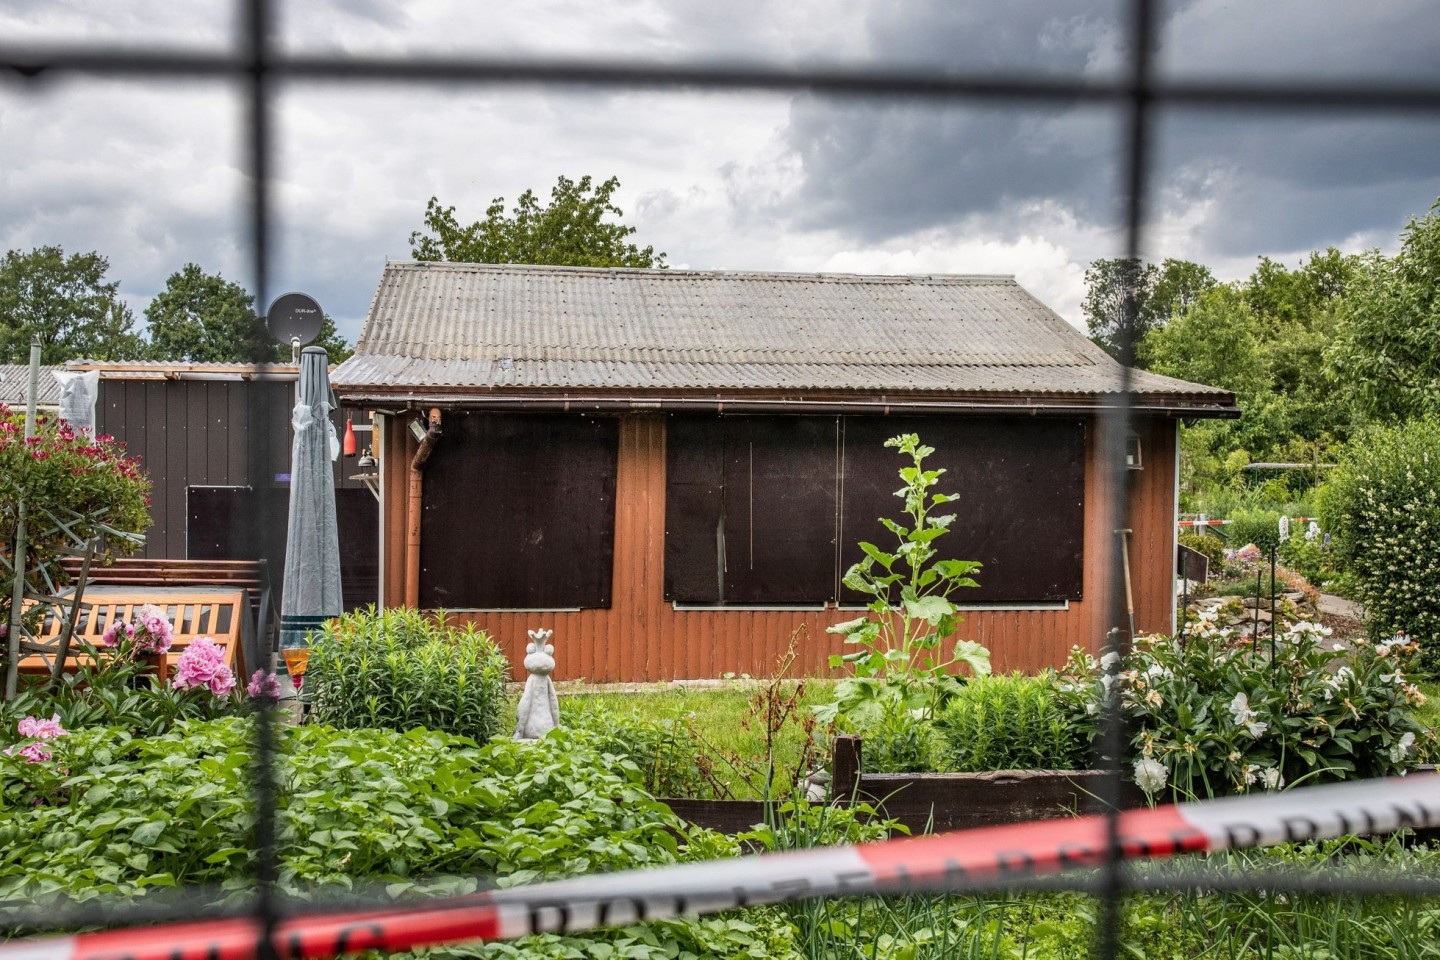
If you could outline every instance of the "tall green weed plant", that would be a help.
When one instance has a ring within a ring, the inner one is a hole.
[[[333,619],[313,641],[304,686],[312,701],[312,717],[318,722],[344,728],[377,727],[403,731],[419,727],[461,735],[483,742],[506,728],[504,686],[508,673],[508,663],[489,636],[468,623],[462,630],[448,626],[442,613],[436,620],[416,610],[400,608],[377,610],[372,608]]]
[[[958,639],[947,652],[946,647],[962,622],[952,597],[963,588],[979,586],[969,575],[980,569],[980,562],[943,558],[935,542],[946,534],[957,515],[937,512],[944,505],[958,500],[960,496],[935,491],[944,469],[925,469],[924,462],[935,449],[921,444],[917,435],[907,433],[885,441],[911,462],[898,471],[904,485],[895,493],[904,503],[902,520],[880,519],[898,543],[890,552],[868,542],[859,542],[865,558],[848,569],[842,582],[848,588],[871,597],[867,615],[828,628],[858,650],[829,658],[831,667],[848,666],[854,675],[836,684],[834,701],[815,709],[819,720],[866,737],[866,758],[879,770],[903,771],[924,769],[929,763],[929,725],[964,681],[954,671],[964,664],[975,677],[990,673],[989,650],[977,643]]]

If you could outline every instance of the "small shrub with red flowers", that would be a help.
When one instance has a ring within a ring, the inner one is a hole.
[[[1309,622],[1296,623],[1278,637],[1274,661],[1267,641],[1256,645],[1219,626],[1210,614],[1188,625],[1184,637],[1141,636],[1125,659],[1111,652],[1099,661],[1077,649],[1057,683],[1057,702],[1093,743],[1109,697],[1118,696],[1132,737],[1124,763],[1136,782],[1153,798],[1187,799],[1283,788],[1299,784],[1387,776],[1405,772],[1436,749],[1436,732],[1422,725],[1416,711],[1426,697],[1405,673],[1417,659],[1419,645],[1402,637],[1381,644],[1335,640],[1328,629]]]
[[[0,403],[0,550],[10,553],[16,534],[19,501],[25,500],[30,518],[27,527],[27,576],[30,587],[39,588],[44,584],[42,569],[56,582],[64,582],[57,560],[60,550],[106,534],[108,552],[130,553],[139,541],[125,536],[141,533],[149,524],[149,481],[142,471],[138,458],[126,455],[123,444],[104,434],[94,437],[74,431],[67,422],[45,414],[37,415],[33,437],[25,438],[25,413]],[[9,625],[13,574],[0,568],[0,624]]]

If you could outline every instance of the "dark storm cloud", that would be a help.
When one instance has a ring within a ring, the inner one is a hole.
[[[798,225],[832,229],[872,244],[919,229],[982,219],[999,233],[1013,227],[1025,204],[1050,203],[1101,229],[1114,226],[1120,131],[1116,110],[869,105],[806,98],[795,102],[786,142],[803,164],[803,178],[789,205]],[[1440,124],[1433,118],[1175,112],[1162,118],[1154,179],[1156,212],[1176,213],[1193,204],[1207,205],[1198,234],[1216,255],[1321,246],[1379,228],[1392,229],[1409,213],[1421,213],[1440,190]],[[1434,7],[1419,2],[1360,5],[1309,1],[1251,5],[1196,2],[1163,7],[1159,62],[1173,76],[1376,78],[1436,81]],[[865,25],[873,55],[879,62],[1015,72],[1102,74],[1120,63],[1124,31],[1115,5],[1034,3],[998,5],[937,1],[875,11]]]

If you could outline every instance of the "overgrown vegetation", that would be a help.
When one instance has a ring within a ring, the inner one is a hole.
[[[1232,631],[1217,628],[1212,617],[1191,622],[1183,638],[1140,637],[1123,661],[1112,652],[1103,663],[1076,649],[1057,691],[1065,712],[1092,743],[1099,732],[1105,703],[1117,695],[1132,732],[1124,762],[1144,791],[1154,799],[1183,800],[1401,773],[1435,749],[1436,734],[1419,723],[1414,710],[1428,699],[1403,674],[1416,653],[1416,644],[1332,641],[1324,627],[1300,622],[1277,636],[1273,661],[1269,643],[1241,639]]]
[[[979,677],[962,687],[951,699],[935,724],[938,737],[936,768],[947,772],[977,772],[1012,769],[1079,769],[1088,765],[1089,746],[1074,718],[1067,715],[1056,702],[1053,676],[1048,673],[1032,678],[1019,674]]]
[[[344,615],[327,623],[322,633],[313,637],[304,684],[316,722],[347,728],[377,727],[404,731],[419,727],[462,735],[483,743],[506,726],[504,688],[509,665],[489,636],[468,623],[462,630],[448,626],[442,613],[437,619],[407,608],[373,609]]]
[[[1440,418],[1433,417],[1396,426],[1372,429],[1350,447],[1347,456],[1329,484],[1322,505],[1326,527],[1333,530],[1342,559],[1353,575],[1358,598],[1364,603],[1373,636],[1383,638],[1401,633],[1422,640],[1422,664],[1431,675],[1440,674],[1440,583]]]

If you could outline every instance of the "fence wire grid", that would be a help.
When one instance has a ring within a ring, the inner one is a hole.
[[[35,92],[52,78],[125,79],[172,85],[195,79],[223,80],[244,95],[240,166],[248,176],[248,245],[257,304],[270,302],[272,138],[272,100],[281,81],[495,88],[578,88],[658,92],[806,93],[824,98],[951,105],[1095,106],[1116,111],[1124,120],[1117,145],[1124,243],[1118,255],[1138,261],[1144,254],[1155,123],[1164,111],[1203,110],[1243,114],[1393,114],[1440,122],[1440,84],[1319,78],[1170,80],[1156,76],[1157,2],[1126,0],[1122,23],[1127,36],[1123,68],[1113,79],[968,69],[820,66],[797,67],[724,61],[677,64],[558,57],[314,55],[277,50],[274,0],[239,0],[239,43],[230,51],[190,53],[160,46],[0,43],[0,78],[11,91]],[[1110,960],[1120,955],[1120,905],[1126,892],[1276,892],[1440,897],[1440,879],[1391,873],[1363,877],[1317,865],[1303,871],[1231,870],[1183,861],[1140,872],[1124,864],[1118,830],[1124,772],[1111,765],[1101,793],[1109,808],[1106,859],[1098,870],[1054,877],[946,886],[945,891],[1071,891],[1091,894],[1100,902],[1094,955]],[[252,896],[194,887],[141,904],[86,904],[7,911],[5,925],[14,930],[254,916],[264,932],[256,945],[261,957],[275,957],[270,935],[283,918],[396,904],[382,890],[359,887],[350,896],[325,902],[281,902],[276,889],[276,723],[271,712],[259,711],[252,783],[257,812],[253,841],[258,855]],[[1115,529],[1125,527],[1130,479],[1125,463],[1125,441],[1132,417],[1130,383],[1138,304],[1129,296],[1118,331],[1122,368],[1121,403],[1100,413],[1101,469],[1113,494],[1101,507]],[[1124,590],[1123,548],[1117,536],[1103,590],[1112,630],[1096,647],[1124,651],[1130,640]],[[1124,731],[1118,698],[1111,698],[1098,750],[1101,756],[1121,757]]]

